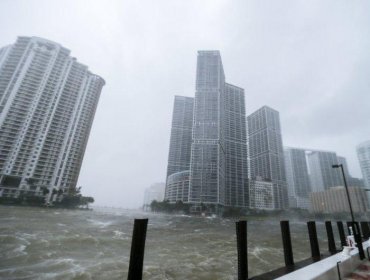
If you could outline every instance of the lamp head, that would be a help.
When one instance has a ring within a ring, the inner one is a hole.
[[[340,164],[336,164],[332,165],[332,168],[339,168],[340,166]]]

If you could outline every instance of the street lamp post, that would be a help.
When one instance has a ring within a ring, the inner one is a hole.
[[[342,164],[336,164],[332,165],[332,168],[341,168],[342,175],[343,177],[344,185],[346,192],[349,205],[352,222],[353,229],[355,241],[357,244],[359,252],[359,255],[361,260],[365,258],[364,250],[363,249],[362,242],[360,234],[358,225],[355,221],[354,215],[353,211],[350,197],[347,183],[344,171],[343,166]]]

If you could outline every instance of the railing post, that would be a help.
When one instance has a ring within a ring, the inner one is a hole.
[[[344,230],[343,222],[341,221],[337,221],[337,225],[340,238],[341,242],[341,246],[343,247],[348,245],[347,244]]]
[[[135,219],[134,224],[132,240],[131,246],[130,263],[129,262],[128,280],[141,280],[142,278],[143,265],[145,245],[146,233],[147,229],[148,219]]]
[[[337,253],[334,237],[331,221],[325,221],[325,225],[328,239],[328,249],[331,255],[333,255]]]
[[[317,261],[321,259],[318,240],[317,236],[316,225],[314,221],[311,221],[307,222],[309,236],[310,240],[311,254],[314,261]]]
[[[362,242],[361,233],[360,229],[359,224],[358,222],[353,222],[353,228],[355,241],[357,244],[358,249],[359,253],[359,256],[361,260],[365,259],[365,255]]]
[[[361,221],[363,222],[360,222],[363,235],[364,240],[365,239],[369,239],[370,235],[370,230],[368,222],[367,222]]]
[[[247,221],[237,221],[236,224],[237,245],[238,261],[238,280],[247,280],[248,278],[248,267],[247,246]]]
[[[290,231],[289,222],[290,221],[281,221],[280,223],[281,229],[283,246],[284,252],[284,256],[285,264],[286,266],[290,266],[294,265],[294,261],[292,248]]]

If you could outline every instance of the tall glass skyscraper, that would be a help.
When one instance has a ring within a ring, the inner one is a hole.
[[[192,136],[193,116],[194,98],[190,97],[179,96],[175,96],[173,111],[169,151],[167,171],[167,177],[177,172],[188,170],[190,169],[190,160],[191,150]]]
[[[75,189],[91,127],[102,88],[105,83],[102,78],[91,73],[86,66],[77,62],[75,58],[70,56],[70,51],[57,43],[45,39],[34,37],[19,37],[15,43],[0,50],[0,196],[17,196],[24,192],[42,195],[43,188],[60,190],[65,193]]]
[[[309,201],[309,194],[311,191],[310,181],[309,179],[308,168],[306,160],[306,151],[303,149],[288,147],[284,147],[284,153],[286,172],[288,191],[289,207],[294,208],[299,208],[308,209],[310,204]]]
[[[338,158],[335,152],[325,151],[311,150],[307,155],[307,159],[309,170],[310,181],[311,187],[313,192],[324,191],[331,187],[343,186],[343,179],[340,170],[332,168],[332,164],[338,164]]]
[[[197,204],[198,203],[220,206],[244,207],[248,206],[247,155],[244,89],[225,83],[225,76],[219,51],[199,51],[197,62],[196,88],[194,112],[193,133],[190,178],[189,202]]]
[[[224,122],[225,142],[225,184],[226,188],[225,197],[225,205],[235,207],[247,207],[249,204],[248,175],[247,158],[248,160],[247,149],[246,120],[245,109],[244,89],[226,83],[225,88],[223,101],[225,110],[223,124]]]
[[[189,185],[190,159],[191,153],[192,135],[193,119],[194,97],[175,96],[173,111],[171,131],[169,152],[167,170],[166,182],[165,199],[173,203],[177,201],[188,202]]]
[[[248,125],[249,154],[250,160],[250,179],[259,181],[264,180],[273,183],[273,204],[275,209],[283,209],[288,207],[287,185],[286,178],[284,156],[279,116],[279,112],[267,106],[264,106],[247,117]],[[255,198],[251,197],[252,201]]]
[[[247,207],[249,201],[248,196],[246,127],[244,89],[226,83],[221,58],[219,51],[199,51],[197,60],[196,87],[191,136],[191,156],[188,162],[190,174],[182,173],[177,176],[169,174],[174,170],[172,156],[177,153],[188,155],[189,139],[187,130],[178,138],[172,137],[177,134],[176,129],[172,124],[169,162],[167,175],[170,181],[167,186],[168,197],[177,197],[180,189],[182,194],[188,195],[188,199],[182,200],[197,206],[203,204],[214,207],[215,212],[225,206],[242,207]],[[173,117],[189,115],[182,113],[183,106],[174,107]],[[189,192],[184,191],[183,186],[189,180]],[[181,171],[176,169],[176,172],[187,171],[186,159]],[[187,125],[190,117],[187,117]]]
[[[357,146],[356,151],[357,149],[357,154],[360,165],[363,178],[366,188],[370,188],[370,140],[362,143]]]
[[[225,79],[223,67],[219,51],[198,51],[196,79],[196,86],[194,116],[192,152],[191,158],[189,202],[194,203],[209,203],[217,205],[225,205],[225,158],[224,125],[222,121],[224,114],[224,110],[222,100],[224,93],[225,83]]]

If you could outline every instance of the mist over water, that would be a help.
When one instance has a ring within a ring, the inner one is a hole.
[[[237,279],[237,258],[235,228],[235,220],[229,219],[194,217],[179,215],[175,216],[127,210],[98,208],[93,211],[75,211],[71,210],[0,206],[0,279],[126,279],[127,275],[134,218],[149,217],[144,263],[144,279]],[[249,276],[253,276],[282,266],[284,264],[279,220],[248,221]],[[295,261],[307,258],[311,255],[305,221],[291,221],[290,225]],[[322,252],[327,250],[324,225],[318,222],[317,229],[320,239],[320,248]],[[335,231],[337,241],[339,240]]]

